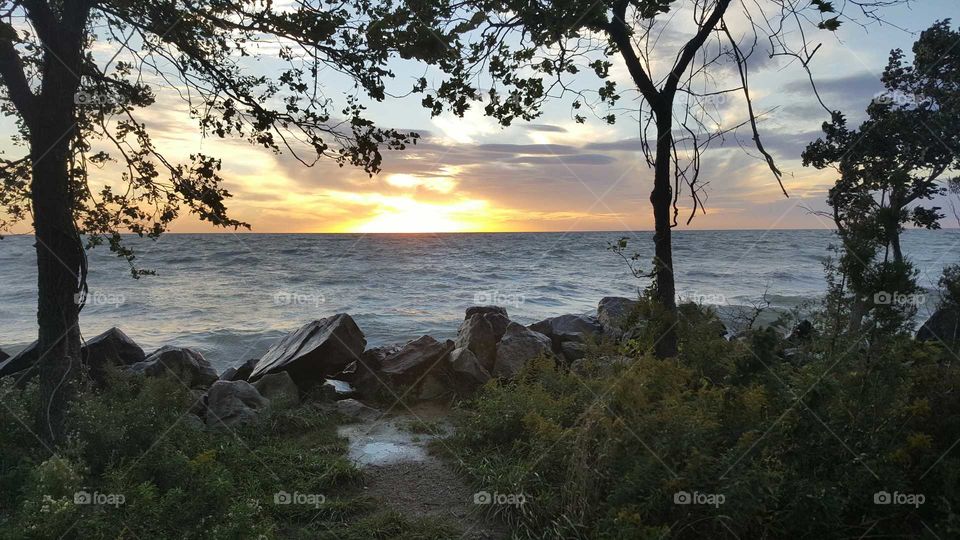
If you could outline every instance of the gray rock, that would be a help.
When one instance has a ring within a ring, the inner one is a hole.
[[[16,375],[17,383],[31,377],[38,372],[36,365],[39,357],[39,345],[38,341],[34,341],[14,356],[6,359],[0,362],[0,377]]]
[[[184,416],[181,420],[186,426],[197,431],[204,431],[206,428],[205,420],[198,416],[191,414]]]
[[[10,355],[5,352],[1,349],[0,350],[0,363],[1,363],[11,357],[10,356]]]
[[[194,416],[201,418],[206,418],[207,406],[207,396],[205,392],[201,390],[194,389],[189,391],[193,398],[193,402],[189,410]]]
[[[586,356],[587,348],[585,344],[574,341],[561,342],[561,354],[563,358],[569,362],[572,362],[583,358]]]
[[[506,310],[504,307],[491,305],[489,306],[474,306],[468,307],[465,311],[465,318],[469,318],[476,314],[485,315],[489,314],[500,315],[506,318],[509,318]]]
[[[300,400],[300,394],[298,388],[290,376],[288,372],[280,372],[265,375],[252,384],[262,396],[270,400],[274,406],[290,406],[298,404]]]
[[[617,338],[627,329],[628,322],[639,304],[639,301],[623,297],[603,297],[598,304],[597,318],[605,333]]]
[[[115,327],[87,341],[81,351],[81,356],[89,371],[91,379],[100,385],[105,382],[106,373],[110,366],[127,366],[144,361],[146,356],[142,348],[118,328]]]
[[[192,349],[169,346],[165,346],[148,356],[144,361],[132,365],[128,368],[130,372],[151,377],[156,377],[168,374],[172,376],[189,388],[208,387],[218,380],[218,375],[201,353]]]
[[[381,416],[381,412],[354,399],[346,399],[335,402],[334,409],[337,413],[355,420],[366,421],[375,420]]]
[[[561,343],[572,341],[581,343],[599,336],[603,329],[597,319],[593,317],[582,315],[569,314],[549,318],[529,326],[530,329],[548,336],[552,340],[554,352],[561,352]]]
[[[550,340],[547,336],[529,329],[519,324],[511,323],[508,327],[506,333],[497,345],[496,361],[490,375],[500,378],[512,378],[531,360],[541,355],[551,355],[552,345]]]
[[[960,309],[947,307],[936,310],[917,332],[916,337],[917,341],[928,341],[950,343],[960,341]]]
[[[445,376],[439,373],[428,373],[418,386],[416,396],[419,401],[428,401],[437,400],[452,395],[451,385]]]
[[[248,381],[251,374],[259,359],[250,359],[236,366],[226,369],[220,376],[220,380],[232,381],[239,380]]]
[[[207,405],[206,424],[208,428],[221,429],[247,424],[256,421],[260,413],[270,404],[269,400],[261,395],[254,386],[245,381],[216,381],[210,388],[207,394]]]
[[[460,326],[455,342],[456,348],[469,349],[487,370],[492,369],[496,356],[496,346],[502,334],[498,336],[490,321],[482,313],[476,313],[467,318]]]
[[[457,348],[450,353],[448,362],[449,368],[454,385],[462,391],[468,392],[471,391],[487,382],[491,377],[489,373],[479,361],[476,357],[473,352],[466,348]]]
[[[383,390],[385,385],[382,381],[379,372],[384,360],[389,356],[398,353],[403,345],[397,344],[373,348],[366,351],[362,354],[359,360],[353,362],[334,378],[349,382],[361,396],[370,399],[376,399]]]
[[[348,382],[334,379],[328,379],[321,385],[320,390],[322,398],[326,401],[334,401],[356,397],[357,392]]]
[[[333,316],[307,323],[294,332],[289,334],[264,354],[250,375],[250,380],[254,381],[267,374],[286,370],[301,389],[321,382],[327,378],[341,372],[347,365],[360,357],[368,342],[355,321],[345,313],[339,313]]]
[[[385,358],[380,371],[381,379],[395,386],[414,384],[425,374],[438,366],[442,366],[442,362],[454,347],[454,343],[449,340],[442,343],[429,336],[423,336],[406,344],[397,352]]]

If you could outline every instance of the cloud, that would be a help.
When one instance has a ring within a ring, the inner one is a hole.
[[[526,130],[530,131],[541,132],[563,133],[568,132],[566,128],[559,126],[547,124],[528,124],[524,126]]]

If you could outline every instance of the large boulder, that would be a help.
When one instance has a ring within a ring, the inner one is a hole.
[[[248,381],[253,370],[259,360],[255,358],[254,359],[250,359],[238,365],[229,368],[219,375],[220,380],[233,381],[239,380]]]
[[[542,355],[551,355],[552,345],[550,338],[538,332],[529,329],[517,323],[511,323],[497,346],[496,359],[491,375],[500,378],[512,378],[531,360]]]
[[[474,353],[470,350],[466,348],[457,348],[452,351],[448,358],[448,365],[452,380],[458,391],[465,393],[471,392],[488,381],[491,377],[488,371],[479,361]]]
[[[17,381],[25,380],[38,372],[36,366],[39,356],[39,345],[38,341],[34,341],[17,354],[0,362],[0,377],[16,375]]]
[[[916,337],[917,341],[929,341],[949,343],[960,341],[960,309],[956,308],[945,307],[936,310],[917,332]]]
[[[606,334],[619,338],[629,327],[632,316],[638,307],[640,301],[622,297],[603,297],[598,304],[597,319]]]
[[[216,381],[210,388],[207,394],[207,402],[206,425],[210,428],[227,428],[249,423],[255,421],[262,410],[270,404],[269,400],[261,395],[254,386],[244,381]]]
[[[99,335],[87,341],[81,351],[81,356],[88,369],[92,380],[101,384],[105,381],[107,369],[111,366],[127,366],[145,361],[146,356],[142,348],[118,328],[114,327]]]
[[[567,314],[542,320],[529,326],[530,329],[545,335],[551,339],[554,351],[559,353],[564,342],[573,342],[582,343],[599,336],[602,332],[602,327],[596,318],[584,315]]]
[[[492,369],[496,356],[496,346],[504,334],[510,322],[505,308],[497,306],[476,306],[467,308],[464,321],[459,328],[455,343],[456,348],[469,348],[487,371]]]
[[[0,350],[0,363],[1,363],[11,357],[10,356],[10,355],[5,352],[1,349]]]
[[[400,350],[384,359],[380,371],[381,379],[395,386],[409,385],[417,382],[428,372],[438,366],[442,367],[441,363],[454,348],[454,341],[440,342],[430,336],[423,336],[404,345]]]
[[[140,374],[150,377],[156,377],[169,374],[189,388],[208,387],[218,380],[218,375],[207,360],[199,352],[192,349],[170,346],[165,346],[148,356],[144,361],[129,366],[129,371],[136,374]]]
[[[332,379],[327,379],[320,387],[320,392],[321,398],[325,401],[334,401],[356,397],[357,391],[347,382],[342,380]]]
[[[376,347],[363,352],[360,359],[348,364],[335,379],[349,382],[359,394],[368,399],[375,399],[385,387],[378,372],[386,358],[400,351],[403,346],[398,344]]]
[[[355,399],[346,399],[335,402],[334,411],[350,419],[361,421],[369,421],[377,419],[383,414],[380,411],[366,405]]]
[[[300,388],[320,383],[327,378],[340,372],[363,353],[366,343],[365,337],[349,314],[341,313],[330,317],[309,323],[289,334],[269,350],[258,362],[250,376],[250,380],[254,381],[269,373],[287,371]]]
[[[265,375],[252,384],[262,396],[268,399],[275,405],[296,405],[300,400],[299,390],[287,371]]]

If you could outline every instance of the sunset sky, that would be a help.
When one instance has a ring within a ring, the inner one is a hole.
[[[627,115],[611,127],[593,119],[582,125],[574,123],[569,99],[555,101],[538,120],[502,128],[475,107],[463,120],[447,114],[433,119],[415,97],[369,104],[369,116],[382,126],[416,130],[423,138],[407,151],[387,153],[382,173],[371,178],[362,172],[324,161],[309,169],[285,155],[275,155],[242,142],[200,137],[176,92],[160,90],[157,105],[142,113],[160,147],[175,157],[199,150],[222,158],[233,217],[252,223],[254,232],[403,232],[641,230],[653,227],[648,199],[653,177],[639,150],[639,124]],[[772,110],[761,125],[765,143],[783,168],[790,199],[785,199],[765,164],[756,158],[747,129],[707,152],[702,168],[707,187],[707,214],[698,216],[689,227],[704,229],[749,228],[822,228],[829,224],[809,211],[825,207],[822,202],[833,175],[800,166],[799,155],[806,144],[816,138],[827,113],[816,104],[802,69],[783,60],[764,58],[752,68],[751,88],[759,110]],[[887,11],[887,17],[910,32],[891,27],[845,25],[835,34],[820,32],[814,39],[824,43],[811,67],[826,104],[858,120],[868,102],[882,90],[879,78],[891,48],[909,49],[917,33],[938,19],[960,16],[957,0],[927,0]],[[736,124],[745,119],[742,99],[731,98],[717,106],[728,124]],[[397,82],[409,86],[423,69],[397,64]],[[210,231],[191,217],[176,222],[174,232]],[[612,75],[622,89],[632,87],[617,57]],[[10,156],[22,154],[23,150],[3,143]],[[13,128],[7,120],[0,127],[10,135]],[[584,82],[596,88],[596,78]],[[21,224],[15,232],[30,230]]]

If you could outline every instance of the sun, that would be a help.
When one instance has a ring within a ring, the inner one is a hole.
[[[352,232],[369,233],[417,233],[481,231],[488,229],[483,219],[483,211],[486,206],[486,201],[472,200],[442,204],[421,202],[408,198],[392,199],[391,204],[382,206],[369,218],[361,221],[351,228]]]

